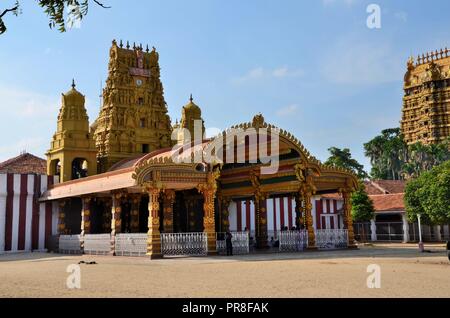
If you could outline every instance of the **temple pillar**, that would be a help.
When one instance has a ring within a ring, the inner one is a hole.
[[[268,248],[267,220],[267,216],[266,197],[260,193],[256,193],[255,196],[255,214],[256,227],[255,232],[257,248],[261,249]]]
[[[147,245],[147,255],[152,259],[162,258],[161,247],[160,224],[160,220],[159,216],[160,206],[159,200],[161,191],[161,189],[157,188],[149,188],[147,189],[149,196],[149,203],[148,207],[149,213],[148,222]]]
[[[59,200],[58,203],[58,233],[59,235],[63,235],[66,234],[65,214],[64,208],[66,204],[66,201],[64,200]]]
[[[212,255],[217,254],[216,240],[215,223],[215,200],[217,189],[217,180],[220,175],[220,170],[216,169],[216,170],[209,172],[207,178],[207,182],[203,184],[200,184],[197,188],[199,192],[203,194],[204,199],[204,203],[203,207],[204,211],[204,216],[203,220],[204,230],[207,236],[208,251],[208,255]]]
[[[349,189],[346,189],[341,191],[344,202],[343,204],[344,228],[348,230],[348,248],[356,248],[354,237],[353,222],[351,212],[351,203],[350,199],[351,193]]]
[[[111,214],[112,208],[112,200],[104,200],[103,213],[102,219],[103,223],[103,233],[111,233],[111,222],[112,212]]]
[[[122,207],[121,209],[122,194],[118,193],[114,194],[113,194],[112,200],[111,215],[111,254],[114,255],[115,253],[115,235],[121,232],[121,217]]]
[[[82,197],[81,221],[81,235],[80,233],[81,241],[81,249],[83,252],[84,246],[84,237],[86,234],[90,234],[91,230],[91,226],[90,217],[91,212],[90,209],[91,197]]]
[[[295,208],[296,218],[295,217],[296,223],[296,228],[298,229],[302,229],[306,228],[305,224],[304,213],[303,198],[302,198],[300,193],[299,192],[296,196],[295,194],[295,204],[296,204]]]
[[[163,203],[163,231],[166,233],[173,233],[174,231],[174,220],[173,215],[174,207],[173,207],[175,200],[175,191],[173,190],[166,190],[165,192],[164,190]]]
[[[303,197],[304,204],[305,220],[306,227],[308,234],[308,249],[312,250],[317,249],[316,244],[315,235],[315,231],[313,222],[312,209],[312,204],[313,188],[309,186],[305,186],[300,195]]]
[[[231,202],[231,199],[229,198],[223,198],[219,201],[221,201],[221,207],[222,211],[221,215],[222,229],[221,227],[222,232],[228,232],[230,228],[229,215],[230,215],[229,210],[229,206]]]
[[[130,212],[131,216],[130,227],[131,233],[138,233],[139,231],[139,210],[141,198],[141,194],[136,194],[131,196],[131,210]]]
[[[202,191],[204,199],[204,203],[203,207],[204,211],[204,216],[203,220],[204,230],[207,236],[208,246],[208,255],[212,255],[217,253],[216,244],[215,220],[215,216],[214,214],[215,210],[214,205],[215,193],[215,189],[208,189]]]

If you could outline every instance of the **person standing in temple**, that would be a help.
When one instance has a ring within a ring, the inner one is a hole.
[[[232,237],[232,235],[230,231],[228,230],[226,233],[226,246],[227,256],[232,256],[233,254]]]

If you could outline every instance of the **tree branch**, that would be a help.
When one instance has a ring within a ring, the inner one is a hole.
[[[93,0],[95,3],[103,8],[107,9],[111,8],[110,6],[106,6],[102,3],[98,1],[100,0]]]
[[[5,13],[16,11],[19,7],[19,5],[17,5],[14,7],[9,9],[5,9],[0,15],[0,19],[1,18],[5,15],[7,14]],[[95,1],[97,0],[93,0]]]

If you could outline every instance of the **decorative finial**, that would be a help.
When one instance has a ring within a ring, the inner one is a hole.
[[[123,48],[123,42],[121,38],[120,43],[120,48]]]
[[[146,50],[147,54],[149,52],[149,48],[147,43]]]
[[[75,81],[73,78],[72,82],[72,86],[71,84],[73,90],[74,89],[75,89],[76,86]]]
[[[129,49],[130,47],[129,41],[127,41],[127,45],[126,48]]]
[[[190,95],[190,101],[192,104],[193,101],[193,97],[191,93]]]

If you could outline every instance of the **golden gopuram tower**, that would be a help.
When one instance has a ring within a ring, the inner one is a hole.
[[[96,157],[97,151],[95,147],[94,142],[89,130],[89,121],[85,106],[85,98],[81,93],[76,90],[75,82],[73,81],[71,90],[62,95],[62,105],[58,116],[57,129],[51,141],[51,147],[47,154],[47,173],[51,176],[58,175],[60,178],[60,182],[64,182],[97,174],[97,161]]]
[[[159,56],[154,47],[151,52],[147,47],[144,52],[142,45],[130,47],[129,42],[125,46],[120,40],[120,45],[114,40],[110,52],[109,70],[106,85],[103,91],[103,104],[98,118],[91,128],[93,132],[97,153],[99,173],[105,172],[113,165],[123,159],[133,157],[159,149],[172,146],[171,137],[172,129],[167,107],[163,94],[163,86],[160,80]]]
[[[408,60],[407,69],[404,80],[404,93],[401,125],[401,129],[404,139],[407,144],[412,144],[418,142],[425,144],[429,144],[438,143],[450,136],[450,50],[447,49],[420,55],[415,62],[412,57]]]

